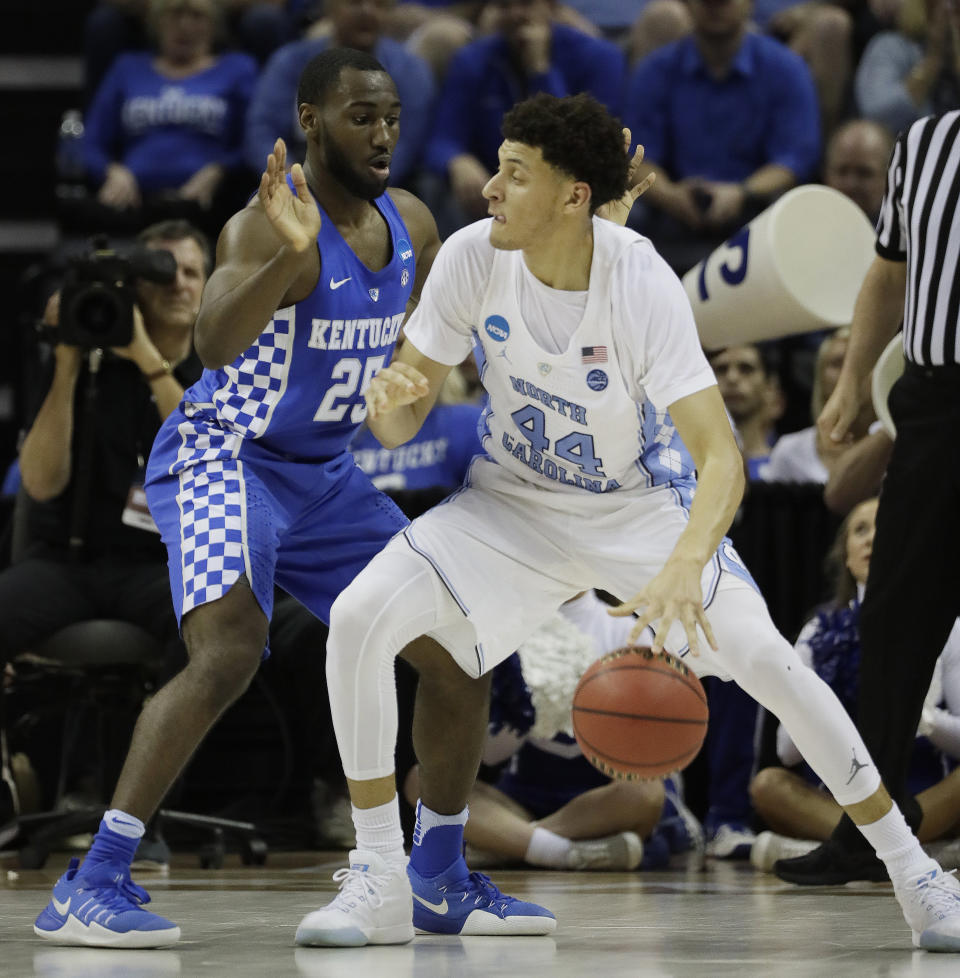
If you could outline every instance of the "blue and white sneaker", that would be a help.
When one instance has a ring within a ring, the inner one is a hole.
[[[427,934],[455,934],[465,936],[533,936],[553,933],[556,928],[556,917],[546,908],[505,895],[482,873],[470,872],[464,860],[460,857],[442,874],[435,877],[423,877],[410,865],[407,870],[413,893],[413,923],[417,932]]]
[[[78,872],[79,858],[70,859],[67,871],[54,886],[51,900],[35,921],[34,930],[37,935],[53,943],[68,945],[119,948],[156,948],[174,944],[180,937],[180,928],[168,920],[143,909],[141,905],[151,901],[147,892],[131,881],[128,868],[124,863],[110,861],[98,864],[83,872]]]
[[[902,882],[894,881],[894,892],[912,932],[913,946],[936,952],[960,953],[960,884],[953,873],[945,873],[935,862],[931,861],[932,868],[919,876]]]
[[[390,863],[374,851],[354,850],[349,853],[349,868],[337,869],[332,879],[339,884],[339,892],[331,902],[303,918],[295,935],[296,944],[309,947],[357,947],[367,945],[393,945],[409,943],[415,937],[411,918],[411,886],[405,871],[405,863]]]

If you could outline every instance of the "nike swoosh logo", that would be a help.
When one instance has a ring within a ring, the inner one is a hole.
[[[348,277],[343,279],[339,281],[335,281],[332,276],[330,280],[329,286],[332,291],[337,289],[347,282],[351,280],[352,277]]]
[[[52,899],[54,907],[59,914],[65,916],[68,914],[70,907],[72,898],[68,898],[63,904],[54,897]]]
[[[448,907],[447,901],[444,897],[439,904],[435,904],[430,902],[415,893],[413,893],[414,899],[433,912],[442,915],[446,914]]]

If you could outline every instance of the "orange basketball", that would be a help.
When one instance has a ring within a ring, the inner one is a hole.
[[[708,717],[706,694],[698,678],[677,658],[666,653],[656,655],[647,648],[628,646],[607,654],[592,664],[580,679],[573,698],[572,714],[574,734],[583,754],[604,774],[615,779],[643,779],[660,777],[683,769],[695,758],[705,739]]]

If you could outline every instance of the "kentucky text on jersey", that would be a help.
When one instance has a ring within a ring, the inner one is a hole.
[[[571,402],[557,395],[551,394],[528,381],[510,375],[510,382],[517,393],[528,396],[580,424],[587,427],[586,409],[582,406]]]
[[[314,318],[312,322],[311,334],[308,344],[310,348],[325,350],[369,349],[392,345],[396,341],[405,313],[400,313],[391,317],[381,318],[337,319],[333,320]]]

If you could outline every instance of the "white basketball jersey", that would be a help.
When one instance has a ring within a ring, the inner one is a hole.
[[[618,349],[631,328],[635,310],[618,308],[610,282],[627,249],[651,247],[634,233],[596,219],[590,282],[583,317],[563,353],[548,353],[533,339],[523,319],[519,298],[524,259],[521,251],[494,251],[487,288],[478,313],[475,337],[482,381],[490,396],[484,419],[483,446],[490,456],[516,475],[560,491],[601,493],[621,489],[644,489],[693,478],[694,466],[667,414],[629,391]]]

